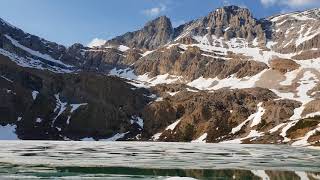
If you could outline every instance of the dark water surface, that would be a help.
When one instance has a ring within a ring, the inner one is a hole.
[[[0,179],[116,179],[167,179],[171,180],[180,179],[293,179],[320,179],[320,150],[316,150],[305,148],[299,148],[280,145],[276,146],[272,145],[250,145],[228,144],[207,144],[185,143],[161,143],[139,142],[78,142],[22,141],[0,141]]]

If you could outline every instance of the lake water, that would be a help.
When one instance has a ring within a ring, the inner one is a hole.
[[[123,179],[158,179],[162,180],[185,179],[298,179],[320,179],[320,150],[293,147],[280,145],[276,146],[272,145],[206,144],[186,143],[163,143],[141,142],[64,142],[32,141],[0,141],[0,179],[77,179],[81,178],[86,179],[110,179],[114,180]]]

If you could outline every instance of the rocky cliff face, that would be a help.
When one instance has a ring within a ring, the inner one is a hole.
[[[248,9],[232,6],[227,6],[216,10],[204,17],[173,28],[168,17],[160,17],[148,23],[140,30],[124,34],[109,41],[104,46],[91,48],[76,43],[68,48],[26,33],[2,20],[0,26],[0,96],[2,104],[0,108],[0,125],[16,125],[16,133],[20,139],[64,139],[79,140],[85,138],[117,140],[139,140],[232,143],[260,143],[289,144],[302,146],[311,145],[319,145],[320,86],[319,31],[319,9],[284,14],[262,19],[255,19]]]
[[[134,68],[136,73],[141,75],[147,73],[151,76],[155,76],[160,74],[164,74],[168,73],[173,75],[180,76],[184,77],[185,79],[192,80],[196,79],[200,77],[211,78],[217,77],[223,79],[235,74],[235,76],[240,78],[248,76],[252,76],[260,72],[264,69],[269,67],[265,64],[260,62],[237,59],[238,58],[229,58],[219,57],[219,55],[215,53],[208,53],[203,51],[197,47],[188,47],[187,49],[183,49],[178,46],[174,46],[169,48],[163,48],[156,51],[151,54],[141,58],[134,63]]]
[[[106,139],[116,134],[123,134],[122,138],[134,137],[141,132],[141,127],[136,122],[137,117],[139,117],[143,108],[150,100],[148,97],[148,91],[140,89],[135,89],[130,85],[115,77],[106,77],[101,75],[90,73],[66,74],[58,74],[45,71],[24,68],[18,66],[7,58],[1,55],[0,58],[0,64],[1,76],[0,81],[1,89],[0,93],[1,105],[0,109],[1,121],[1,125],[16,124],[16,134],[21,139],[42,139],[77,140],[88,137],[96,139]]]

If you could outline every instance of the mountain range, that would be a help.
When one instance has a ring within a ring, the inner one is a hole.
[[[89,47],[79,44],[66,47],[25,32],[0,18],[0,131],[11,133],[10,137],[26,140],[52,140],[165,141],[231,143],[286,144],[300,146],[320,146],[320,8],[277,15],[257,20],[248,9],[235,6],[226,6],[217,9],[205,16],[174,28],[169,18],[164,16],[159,17],[149,22],[139,30],[116,37],[99,46]]]

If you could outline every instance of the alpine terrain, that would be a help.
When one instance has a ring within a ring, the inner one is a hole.
[[[295,146],[320,146],[320,9],[312,9],[302,12],[295,12],[259,19],[254,18],[248,9],[235,6],[227,6],[215,10],[205,16],[174,28],[169,18],[162,16],[149,22],[139,30],[116,37],[97,47],[88,47],[78,44],[66,47],[27,33],[20,29],[11,25],[4,20],[0,20],[0,133],[11,138],[30,140],[87,140],[170,141],[221,143],[289,144]]]

